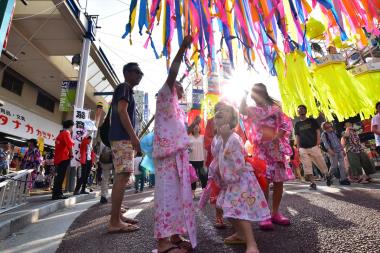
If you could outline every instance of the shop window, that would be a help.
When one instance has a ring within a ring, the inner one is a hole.
[[[23,81],[13,75],[7,71],[5,71],[4,74],[2,83],[2,87],[20,96],[21,96],[23,87]]]
[[[37,98],[37,102],[36,104],[41,107],[51,112],[54,112],[55,104],[54,98],[53,100],[51,97],[51,96],[43,92],[39,91],[38,94]]]

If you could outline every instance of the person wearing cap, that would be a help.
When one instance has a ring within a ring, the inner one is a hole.
[[[54,179],[54,183],[52,195],[53,200],[68,198],[62,194],[62,185],[65,178],[67,168],[70,166],[70,161],[73,157],[72,149],[74,146],[74,142],[71,136],[74,123],[71,119],[63,122],[63,130],[61,130],[55,141],[55,146],[54,163],[56,167],[56,175]]]

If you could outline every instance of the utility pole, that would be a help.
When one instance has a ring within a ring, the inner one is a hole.
[[[83,109],[85,97],[87,82],[88,65],[90,54],[91,42],[95,40],[96,33],[96,29],[100,27],[97,26],[98,15],[88,15],[85,12],[86,18],[87,23],[85,24],[86,28],[86,33],[83,39],[83,45],[81,54],[80,67],[77,88],[76,90],[75,107]],[[71,167],[68,178],[69,179],[68,183],[68,189],[70,192],[74,191],[76,182],[77,167]]]

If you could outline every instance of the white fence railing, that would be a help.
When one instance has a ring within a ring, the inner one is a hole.
[[[34,170],[22,170],[17,172],[6,175],[5,181],[0,182],[0,213],[2,213],[26,203],[26,198],[29,194],[28,183],[31,179],[31,172]]]

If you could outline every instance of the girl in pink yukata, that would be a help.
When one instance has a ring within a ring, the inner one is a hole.
[[[287,156],[292,155],[292,150],[289,144],[289,138],[292,128],[292,124],[290,120],[282,111],[277,101],[270,97],[268,93],[265,85],[261,83],[256,83],[251,90],[251,97],[257,105],[252,107],[247,107],[246,99],[243,99],[240,109],[241,114],[249,116],[246,118],[252,128],[251,143],[255,146],[256,154],[259,159],[265,160],[267,165],[266,172],[266,177],[269,182],[265,193],[267,200],[269,199],[269,183],[273,184],[273,192],[272,217],[260,223],[260,228],[264,230],[273,230],[273,223],[281,225],[290,225],[290,220],[279,212],[279,207],[281,202],[283,191],[283,182],[294,179],[294,175],[287,160]]]
[[[246,253],[258,253],[259,251],[252,231],[251,221],[261,221],[270,218],[270,212],[268,208],[267,202],[254,174],[251,166],[245,162],[244,155],[245,151],[241,138],[233,131],[238,122],[238,117],[237,113],[232,106],[226,105],[216,113],[215,122],[219,135],[214,137],[212,151],[215,155],[210,170],[211,177],[217,182],[221,190],[218,196],[216,206],[223,208],[223,217],[229,219],[236,232],[232,235],[225,239],[225,243],[246,244]]]
[[[187,48],[192,42],[191,36],[186,36],[177,54],[174,59],[169,71],[169,75],[165,83],[158,93],[156,104],[156,112],[154,129],[153,152],[152,153],[156,169],[155,174],[156,180],[154,202],[155,211],[154,218],[154,236],[158,241],[157,253],[186,253],[197,245],[196,236],[195,209],[193,203],[189,167],[188,147],[189,141],[185,125],[185,115],[178,102],[182,97],[184,92],[181,84],[175,80],[178,73],[182,58]],[[190,241],[185,240],[181,235],[188,234]]]

